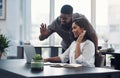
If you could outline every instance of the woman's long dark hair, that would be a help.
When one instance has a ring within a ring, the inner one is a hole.
[[[82,28],[87,31],[86,32],[86,33],[83,39],[86,40],[87,40],[87,39],[92,41],[90,27],[89,29],[90,25],[89,27],[90,24],[89,21],[85,18],[79,18],[81,19],[76,19],[72,21],[81,28]],[[76,40],[76,39],[75,38],[75,40]]]
[[[93,27],[92,26],[86,18],[78,18],[80,19],[76,19],[72,21],[77,25],[81,27],[79,28],[84,28],[85,31],[86,29],[86,33],[83,39],[86,40],[86,39],[90,40],[94,43],[95,49],[95,66],[97,67],[98,66],[97,63],[99,61],[96,61],[100,59],[98,59],[99,55],[97,51],[97,47],[96,42],[93,37],[92,33],[96,31],[91,31],[93,30],[89,27]]]

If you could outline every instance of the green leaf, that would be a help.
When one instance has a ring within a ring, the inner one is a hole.
[[[0,51],[1,53],[6,52],[4,51],[6,47],[7,49],[9,46],[10,41],[8,39],[5,35],[1,34],[0,35]]]
[[[41,55],[40,54],[36,54],[33,58],[33,60],[42,60],[43,59]]]

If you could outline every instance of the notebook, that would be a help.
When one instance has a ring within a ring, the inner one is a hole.
[[[27,63],[31,63],[32,58],[35,56],[36,52],[34,46],[30,45],[24,45],[24,50],[26,57],[26,61]]]

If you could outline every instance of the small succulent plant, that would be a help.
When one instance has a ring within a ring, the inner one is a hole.
[[[40,54],[36,54],[33,58],[34,61],[38,60],[42,60],[43,59],[41,55]]]

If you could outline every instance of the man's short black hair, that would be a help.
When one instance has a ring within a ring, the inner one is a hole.
[[[64,5],[61,9],[61,13],[66,14],[72,14],[73,13],[73,9],[72,6],[68,5]]]

